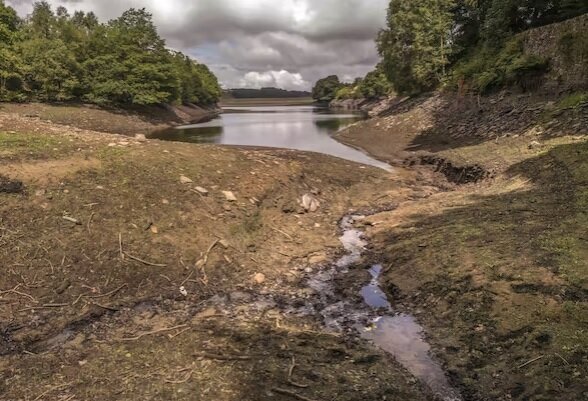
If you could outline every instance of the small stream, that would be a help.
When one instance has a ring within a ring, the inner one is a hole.
[[[360,290],[365,304],[358,306],[342,300],[335,295],[334,281],[338,276],[348,273],[351,265],[359,262],[367,244],[362,232],[354,227],[355,222],[362,220],[366,217],[353,215],[344,217],[340,224],[343,234],[340,239],[346,253],[333,264],[317,273],[308,280],[308,285],[321,295],[323,306],[318,312],[323,316],[325,325],[334,330],[343,330],[351,326],[363,338],[372,342],[378,347],[390,354],[413,375],[427,385],[439,400],[448,401],[462,401],[458,391],[451,386],[440,364],[432,357],[430,345],[426,342],[423,328],[412,315],[394,312],[393,306],[380,286],[379,280],[384,266],[377,264],[368,269],[373,279]]]

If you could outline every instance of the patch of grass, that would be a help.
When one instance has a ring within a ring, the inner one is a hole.
[[[9,156],[25,156],[35,158],[39,158],[52,155],[69,150],[73,147],[70,144],[51,136],[43,134],[21,133],[0,132],[0,152],[7,154]]]

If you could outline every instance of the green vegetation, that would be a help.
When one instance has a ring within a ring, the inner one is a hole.
[[[519,38],[509,39],[502,47],[483,46],[479,49],[475,49],[456,64],[448,77],[448,84],[457,87],[461,92],[465,89],[472,89],[479,93],[485,93],[492,89],[507,85],[519,84],[524,86],[527,78],[534,74],[541,75],[547,70],[548,63],[546,59],[524,54],[523,43]]]
[[[300,98],[311,97],[311,93],[304,91],[295,91],[285,90],[277,88],[271,87],[266,87],[259,89],[247,89],[249,88],[233,89],[227,91],[230,96],[237,99],[246,99],[269,98]]]
[[[325,102],[327,103],[335,99],[338,91],[345,86],[340,81],[338,76],[332,75],[325,78],[321,79],[317,82],[312,90],[312,96],[316,101],[321,102]]]
[[[397,92],[412,94],[435,88],[442,82],[448,81],[455,86],[471,88],[481,93],[504,84],[524,83],[528,76],[534,77],[547,69],[547,60],[524,55],[522,45],[513,39],[513,35],[531,28],[567,19],[588,12],[588,4],[582,0],[561,0],[557,1],[531,0],[520,1],[516,0],[425,0],[417,2],[406,0],[392,0],[389,7],[386,27],[377,38],[378,49],[383,59],[382,64],[385,73]],[[562,38],[562,45],[572,52],[586,54],[586,41],[576,41],[571,38]]]
[[[365,78],[358,78],[352,83],[348,84],[340,82],[338,76],[331,76],[318,81],[313,90],[313,97],[316,101],[323,102],[329,102],[335,99],[339,100],[354,99],[364,99],[373,100],[389,94],[392,89],[391,85],[379,65],[377,68],[367,74]]]
[[[203,65],[182,54],[166,49],[164,40],[160,37],[149,13],[144,10],[130,9],[120,17],[102,25],[92,12],[86,13],[78,11],[71,16],[63,6],[54,11],[46,1],[35,2],[32,14],[25,20],[19,19],[13,9],[7,6],[0,0],[0,101],[81,101],[99,104],[132,105],[150,105],[168,103],[182,103],[211,104],[217,102],[221,93],[216,77]]]

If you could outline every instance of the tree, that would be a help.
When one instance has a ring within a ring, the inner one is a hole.
[[[392,88],[392,86],[383,72],[381,66],[378,66],[376,69],[368,73],[364,79],[360,81],[358,85],[358,89],[362,97],[366,99],[376,99],[389,94]]]
[[[336,75],[332,75],[317,81],[317,82],[312,90],[312,95],[313,99],[319,102],[329,102],[335,99],[338,90],[344,86]]]
[[[455,5],[453,0],[436,0],[396,1],[392,0],[390,4],[387,19],[387,28],[380,32],[377,42],[379,52],[383,59],[383,69],[389,80],[398,92],[411,93],[417,92],[435,87],[440,81],[444,74],[452,53],[452,15],[451,11]]]

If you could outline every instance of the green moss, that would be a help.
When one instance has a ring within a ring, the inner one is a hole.
[[[61,153],[72,148],[71,144],[61,141],[54,137],[45,134],[17,133],[0,132],[0,153],[13,157],[23,156],[29,158],[40,158]]]

